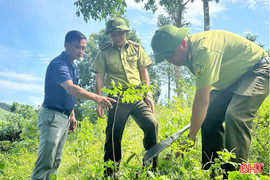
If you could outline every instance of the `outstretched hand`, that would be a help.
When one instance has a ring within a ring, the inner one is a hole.
[[[99,107],[100,105],[103,110],[107,110],[108,112],[109,108],[112,108],[113,107],[111,103],[112,102],[116,103],[115,102],[117,101],[113,99],[108,97],[97,95],[96,94],[95,101],[98,105]]]
[[[104,108],[103,110],[102,106],[98,105],[96,109],[96,110],[98,117],[99,117],[103,119],[105,118],[104,115]]]

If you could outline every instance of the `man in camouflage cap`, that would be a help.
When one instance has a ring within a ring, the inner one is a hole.
[[[158,29],[153,36],[151,44],[154,54],[156,63],[165,60],[171,63],[179,66],[183,65],[187,67],[196,78],[196,92],[193,105],[191,120],[191,127],[188,137],[195,142],[196,135],[201,127],[202,137],[202,161],[204,169],[208,169],[215,158],[218,157],[216,151],[220,151],[225,148],[236,153],[236,158],[232,160],[239,163],[247,161],[250,148],[251,138],[251,131],[252,121],[255,117],[257,111],[269,93],[269,60],[267,53],[259,46],[242,37],[232,33],[220,30],[212,31],[207,31],[195,34],[188,35],[188,28],[178,28],[171,25],[167,25]],[[234,170],[229,166],[225,166],[225,170]],[[225,122],[225,130],[222,124]],[[213,85],[213,90],[210,89]]]
[[[153,63],[151,61],[143,49],[141,45],[126,39],[126,36],[129,29],[126,25],[125,21],[121,18],[113,18],[107,21],[105,33],[110,35],[111,42],[101,48],[91,68],[92,71],[96,73],[96,88],[97,94],[102,95],[101,89],[103,88],[104,76],[106,75],[105,87],[110,89],[113,88],[111,82],[112,80],[116,84],[121,83],[124,90],[128,88],[127,83],[137,85],[144,83],[149,86],[150,82],[147,67]],[[133,103],[125,103],[119,102],[116,114],[115,122],[113,122],[116,109],[116,103],[113,104],[113,109],[109,109],[106,130],[106,136],[104,162],[111,160],[119,165],[121,158],[121,141],[126,122],[130,114],[135,121],[144,132],[143,146],[147,150],[157,143],[158,137],[158,124],[153,114],[154,110],[154,105],[151,94],[147,94],[144,101],[136,101]],[[101,106],[97,106],[97,113],[99,117],[104,118],[104,110]],[[110,176],[114,172],[111,168],[107,168],[105,172],[105,176]],[[157,167],[157,157],[153,162],[153,168]]]

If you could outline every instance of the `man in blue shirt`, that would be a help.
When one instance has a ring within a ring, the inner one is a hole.
[[[106,109],[112,108],[110,101],[115,102],[115,100],[86,91],[78,86],[77,68],[74,62],[75,59],[80,60],[85,50],[86,44],[86,37],[81,32],[73,30],[67,33],[65,37],[65,51],[60,54],[59,56],[52,60],[47,68],[45,82],[45,96],[42,109],[39,114],[38,125],[40,137],[39,143],[38,156],[32,175],[31,180],[42,179],[49,179],[52,174],[57,174],[58,168],[61,161],[62,152],[67,136],[69,129],[74,132],[77,126],[75,115],[74,113],[75,97],[83,99],[87,99],[95,101],[99,105]]]

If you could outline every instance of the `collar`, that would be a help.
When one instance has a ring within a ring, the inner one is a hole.
[[[122,47],[120,47],[116,46],[112,41],[112,47],[114,47],[120,49],[124,47],[128,47],[129,45],[128,40],[126,40]]]
[[[187,35],[187,42],[188,50],[188,54],[187,61],[185,65],[189,68],[192,73],[194,72],[193,69],[192,65],[193,61],[192,52],[191,46],[192,46],[190,39],[189,35],[188,37]]]
[[[63,51],[61,54],[61,56],[67,64],[73,67],[74,67],[75,63],[73,62],[72,64],[66,53]]]

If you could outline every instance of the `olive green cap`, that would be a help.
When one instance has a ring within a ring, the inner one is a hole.
[[[112,32],[119,31],[129,31],[129,28],[127,26],[125,21],[121,18],[113,18],[109,19],[106,23],[106,27],[105,34],[108,34]]]
[[[155,62],[158,63],[164,60],[173,54],[176,49],[181,43],[187,35],[189,30],[189,28],[178,28],[172,25],[166,25],[156,30],[154,36],[152,37],[151,46],[153,50],[155,59]]]

